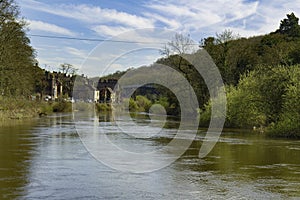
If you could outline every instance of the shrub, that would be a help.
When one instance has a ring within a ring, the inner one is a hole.
[[[70,102],[62,101],[57,101],[59,102],[55,102],[52,104],[53,112],[71,112],[72,110],[72,104]]]
[[[290,81],[285,95],[283,95],[283,100],[284,104],[282,109],[283,111],[280,115],[278,122],[269,127],[267,133],[271,136],[283,137],[296,138],[300,138],[300,103],[299,105],[300,99],[300,68],[296,66],[292,67],[289,71]]]
[[[97,103],[96,106],[97,111],[99,112],[103,111],[101,112],[111,111],[112,109],[111,105],[104,103]]]
[[[149,112],[150,106],[151,108],[152,102],[150,100],[143,96],[139,95],[136,98],[136,103],[139,111],[142,112]]]

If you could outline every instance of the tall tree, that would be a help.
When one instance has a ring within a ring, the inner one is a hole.
[[[169,66],[178,71],[183,75],[193,88],[197,96],[199,105],[202,107],[208,98],[208,91],[204,80],[195,67],[184,58],[184,54],[191,54],[196,56],[195,52],[198,50],[198,45],[194,43],[192,39],[187,35],[179,34],[177,33],[167,45],[161,50],[161,54],[166,56],[166,57],[158,60],[157,63]],[[176,105],[175,107],[179,108],[178,101],[174,98],[175,96],[168,91],[166,91],[169,103]],[[186,90],[186,88],[180,88],[183,86],[178,86],[178,89]]]
[[[40,70],[38,66],[34,63],[34,57],[35,57],[33,48],[30,45],[30,41],[25,32],[26,30],[26,24],[24,20],[19,17],[19,9],[14,0],[1,0],[0,3],[0,95],[23,95],[23,96],[31,94],[34,89],[35,85],[36,78],[36,72]]]
[[[278,30],[275,32],[278,32],[282,34],[286,34],[291,37],[300,37],[300,27],[298,23],[299,23],[299,18],[297,18],[293,12],[291,14],[287,14],[287,18],[281,20],[280,26]]]
[[[231,58],[230,51],[232,48],[232,41],[237,40],[240,36],[235,34],[230,30],[226,29],[221,33],[216,33],[216,37],[209,37],[201,41],[202,45],[200,46],[205,49],[211,56],[213,58],[221,73],[225,83],[232,84],[236,83],[235,82],[234,77],[234,72],[235,68],[233,68],[232,64],[231,66],[229,61]]]

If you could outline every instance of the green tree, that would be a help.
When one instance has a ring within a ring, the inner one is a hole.
[[[222,33],[218,33],[217,32],[216,37],[209,37],[207,38],[202,40],[201,45],[210,55],[214,60],[220,71],[222,76],[225,83],[230,84],[236,84],[234,77],[235,67],[237,66],[230,64],[230,60],[233,55],[235,57],[240,54],[238,54],[232,55],[230,52],[232,48],[233,44],[233,41],[239,38],[239,35],[234,34],[231,30],[230,30],[225,29]]]
[[[19,10],[17,6],[13,0],[2,0],[0,3],[0,94],[8,96],[13,95],[21,95],[26,96],[30,94],[34,91],[37,78],[36,73],[41,69],[35,64],[35,57],[33,48],[30,45],[30,41],[26,35],[25,31],[26,29],[26,25],[25,21],[19,18]]]
[[[179,34],[175,34],[171,41],[161,50],[161,55],[167,56],[156,61],[156,63],[165,65],[171,67],[181,73],[186,79],[190,84],[193,88],[197,96],[200,106],[203,106],[208,99],[208,91],[203,79],[199,73],[192,64],[190,64],[185,58],[184,60],[184,55],[189,54],[196,54],[198,47],[188,35]],[[180,114],[180,107],[177,100],[173,93],[169,91],[159,87],[160,90],[164,90],[165,96],[168,98],[169,104],[174,109],[170,112]],[[178,90],[185,90],[188,88],[182,88],[182,85],[176,86]]]
[[[281,21],[279,29],[276,32],[283,34],[285,34],[291,37],[300,37],[300,27],[298,23],[299,22],[299,18],[295,16],[296,15],[292,12],[291,14],[287,14],[287,18],[286,18],[282,20]]]
[[[288,71],[289,81],[287,85],[286,86],[286,91],[282,98],[283,101],[282,112],[280,113],[278,122],[273,124],[268,130],[268,135],[279,137],[277,136],[283,137],[300,138],[300,103],[299,105],[300,99],[300,65],[295,65],[297,66],[291,66]]]

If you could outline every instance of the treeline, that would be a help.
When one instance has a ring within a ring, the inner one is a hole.
[[[278,29],[270,34],[248,38],[242,38],[228,30],[213,37],[209,37],[202,40],[200,46],[208,52],[217,66],[220,72],[226,87],[227,99],[226,127],[247,128],[258,128],[267,132],[271,135],[287,137],[300,137],[300,111],[299,107],[300,89],[300,32],[299,19],[292,13],[282,20]],[[179,34],[174,37],[174,41],[170,42],[162,52],[166,56],[156,61],[156,63],[169,66],[181,73],[189,82],[193,88],[197,96],[200,108],[200,125],[205,126],[209,125],[211,104],[208,90],[202,77],[190,63],[180,55],[188,54],[187,48],[191,42],[189,38]],[[180,106],[174,94],[161,86],[157,86],[157,90],[160,91],[160,95],[155,97],[147,95],[152,103],[160,99],[164,99],[166,109],[169,114],[176,115],[180,115]],[[174,49],[178,51],[173,54],[167,54]],[[136,97],[142,93],[136,93]],[[130,105],[134,107],[134,101]],[[138,105],[139,99],[135,103]],[[193,55],[197,56],[197,52]]]
[[[37,66],[35,58],[35,53],[34,49],[30,45],[30,41],[26,34],[26,23],[19,15],[19,9],[13,0],[2,0],[0,3],[0,95],[5,96],[27,96],[31,94],[35,90],[37,82],[39,81],[40,74],[43,71]]]
[[[19,8],[14,0],[1,0],[0,3],[0,121],[4,121],[8,119],[18,119],[37,116],[37,114],[43,114],[61,111],[70,111],[70,103],[64,102],[53,102],[49,103],[32,101],[34,96],[41,96],[35,99],[42,99],[44,95],[50,95],[52,90],[51,84],[52,78],[56,78],[59,83],[63,85],[64,93],[70,95],[72,88],[72,82],[66,74],[70,74],[74,72],[75,69],[69,64],[65,64],[61,65],[61,73],[51,73],[41,69],[36,60],[36,53],[30,44],[30,39],[26,36],[27,26],[26,21],[21,17]]]
[[[232,34],[227,31],[215,38],[206,38],[203,43],[203,48],[207,50],[213,58],[221,73],[226,86],[227,98],[227,105],[226,122],[225,126],[230,127],[248,128],[257,127],[264,128],[270,135],[286,137],[300,137],[300,111],[299,107],[300,87],[300,32],[299,19],[292,13],[281,21],[279,29],[267,35],[248,38],[236,38],[231,40]],[[209,101],[202,110],[201,125],[207,124],[211,106]]]
[[[230,85],[226,85],[227,107],[225,127],[246,128],[251,128],[255,127],[261,131],[266,130],[269,135],[275,136],[299,138],[300,136],[300,108],[299,104],[300,98],[300,65],[294,65],[294,66],[260,67],[242,76],[237,86]],[[209,101],[201,111],[200,122],[201,126],[208,126],[211,114],[211,102]]]
[[[262,65],[271,67],[282,66],[290,66],[300,63],[300,32],[299,19],[292,13],[287,15],[287,18],[281,21],[279,29],[267,35],[248,38],[239,38],[239,36],[233,34],[231,31],[227,30],[215,37],[210,37],[202,40],[202,46],[211,56],[221,72],[225,84],[230,84],[237,85],[240,79],[240,76],[249,71],[251,71]]]

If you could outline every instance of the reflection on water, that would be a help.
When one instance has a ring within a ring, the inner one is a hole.
[[[201,159],[197,158],[204,134],[201,130],[195,140],[183,156],[171,165],[161,170],[152,173],[138,174],[124,173],[111,169],[93,158],[83,146],[77,134],[71,115],[58,115],[42,118],[35,123],[26,123],[14,126],[0,127],[0,199],[10,199],[14,198],[31,199],[165,199],[283,199],[300,197],[300,141],[294,140],[270,139],[258,134],[239,132],[224,132],[219,141],[208,157]],[[156,135],[150,138],[134,138],[120,132],[114,126],[115,117],[110,113],[100,114],[97,119],[93,118],[86,120],[82,127],[92,126],[96,123],[112,140],[122,147],[138,151],[147,151],[163,147],[174,137],[179,121],[169,120],[169,125],[165,126],[163,134]],[[149,118],[136,116],[135,120],[139,126],[149,126]],[[127,123],[124,117],[122,123]]]
[[[24,188],[28,183],[28,176],[30,165],[30,161],[33,157],[35,146],[37,145],[34,141],[35,138],[31,132],[30,128],[33,124],[26,122],[20,124],[16,122],[7,126],[0,126],[0,199],[11,199],[15,198],[24,194]]]

